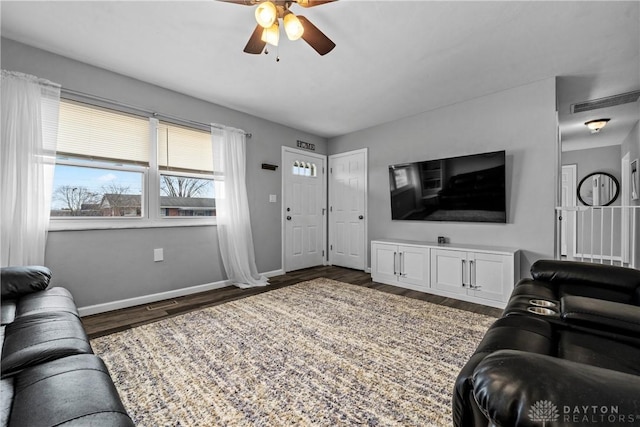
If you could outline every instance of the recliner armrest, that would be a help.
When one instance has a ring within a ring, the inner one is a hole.
[[[28,294],[43,290],[47,288],[50,282],[52,274],[49,268],[41,266],[23,266],[19,267],[4,267],[0,269],[0,281],[1,295],[2,299],[16,299]]]
[[[541,422],[555,421],[554,425],[564,425],[579,426],[635,424],[640,420],[638,409],[638,396],[640,396],[640,377],[637,376],[548,356],[513,350],[500,350],[486,357],[475,369],[473,377],[473,395],[480,409],[487,417],[489,425],[506,425],[530,426],[537,425]],[[611,416],[616,417],[612,422]]]
[[[612,287],[622,290],[626,290],[630,295],[640,288],[640,270],[616,266],[572,261],[546,260],[538,260],[531,267],[531,275],[533,279],[560,285],[573,284],[578,284],[582,286],[600,287],[603,288]]]
[[[640,307],[632,305],[619,303],[592,298],[568,295],[561,298],[561,305],[560,312],[561,318],[568,324],[588,328],[605,329],[609,332],[614,332],[636,336],[640,335]]]

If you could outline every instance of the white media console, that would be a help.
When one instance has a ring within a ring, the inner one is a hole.
[[[478,245],[455,245],[393,239],[379,239],[371,241],[371,273],[373,281],[480,304],[501,308],[505,307],[515,283],[520,279],[519,262],[519,249]]]

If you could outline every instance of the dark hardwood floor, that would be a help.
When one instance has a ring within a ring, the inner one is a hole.
[[[143,305],[84,317],[82,319],[86,331],[90,338],[94,338],[174,316],[190,311],[223,303],[295,284],[304,281],[324,277],[352,284],[376,289],[381,291],[427,301],[434,303],[469,311],[498,317],[501,313],[500,309],[475,304],[389,285],[373,282],[370,274],[361,271],[331,266],[320,266],[291,272],[283,275],[270,278],[270,286],[248,289],[240,289],[232,286]]]

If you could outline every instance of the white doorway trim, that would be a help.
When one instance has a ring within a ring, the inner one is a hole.
[[[281,178],[281,243],[281,261],[282,271],[287,273],[286,256],[287,243],[286,228],[286,216],[285,207],[287,204],[286,179],[288,175],[288,166],[285,162],[285,153],[297,154],[315,158],[321,161],[323,170],[322,189],[322,205],[324,216],[322,223],[322,246],[323,254],[322,261],[323,265],[327,265],[328,254],[327,239],[327,185],[326,173],[327,157],[326,155],[321,154],[286,146],[282,146],[281,151],[281,163],[282,167]]]

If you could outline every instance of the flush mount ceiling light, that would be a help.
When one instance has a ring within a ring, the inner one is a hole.
[[[584,124],[589,128],[592,134],[595,133],[599,133],[599,131],[611,120],[607,118],[605,119],[597,119],[585,122]]]
[[[259,54],[265,51],[266,43],[277,46],[279,39],[279,25],[278,20],[282,20],[286,35],[291,40],[297,40],[301,38],[321,55],[327,54],[335,47],[334,43],[307,19],[303,16],[292,13],[289,9],[292,4],[297,4],[302,7],[308,8],[332,2],[337,0],[219,0],[225,2],[251,6],[258,5],[255,11],[255,17],[258,24],[255,29],[245,47],[244,52],[252,54]]]

